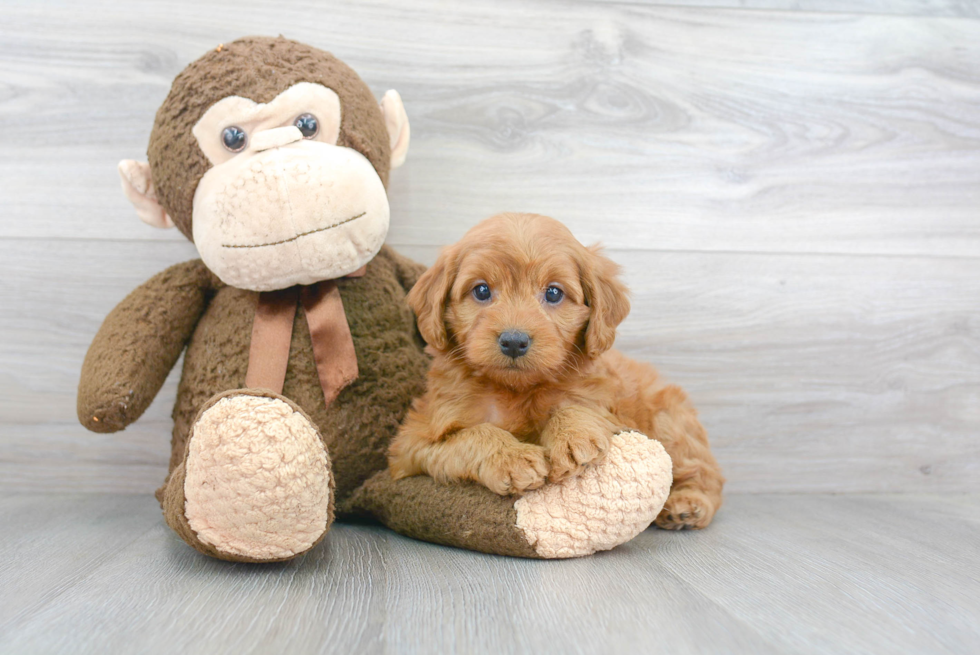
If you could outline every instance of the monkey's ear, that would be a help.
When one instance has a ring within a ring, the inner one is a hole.
[[[158,202],[156,198],[149,163],[132,160],[124,160],[119,163],[118,168],[121,179],[124,194],[134,206],[140,219],[149,225],[159,228],[174,228],[174,223]]]
[[[391,151],[391,168],[397,168],[403,164],[406,157],[410,139],[410,129],[408,119],[399,93],[394,90],[387,90],[380,104],[389,136]]]

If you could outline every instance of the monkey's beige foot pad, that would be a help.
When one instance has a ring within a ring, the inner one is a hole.
[[[517,525],[537,554],[543,558],[566,558],[582,556],[613,548],[632,539],[649,526],[657,516],[667,499],[672,481],[672,461],[661,444],[640,433],[630,431],[614,435],[607,456],[599,463],[589,467],[580,475],[527,493],[516,501]]]
[[[193,427],[185,462],[184,511],[187,522],[199,540],[217,550],[222,557],[253,561],[281,560],[300,554],[315,545],[325,533],[332,518],[332,479],[327,453],[316,428],[299,408],[279,397],[240,394],[225,396],[203,411]]]

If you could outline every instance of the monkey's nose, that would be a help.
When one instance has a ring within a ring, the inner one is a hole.
[[[530,342],[530,338],[528,334],[524,332],[511,330],[501,334],[498,339],[498,343],[503,354],[514,359],[525,355],[529,348]]]
[[[260,152],[266,150],[281,147],[297,141],[302,140],[303,136],[300,130],[294,126],[285,126],[261,131],[252,136],[251,145],[251,149],[256,152]]]

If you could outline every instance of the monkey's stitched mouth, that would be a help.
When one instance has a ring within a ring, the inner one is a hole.
[[[292,237],[274,242],[262,244],[222,244],[222,248],[256,248],[280,245],[294,241],[302,237],[332,229],[353,221],[364,216],[367,212],[363,212],[355,216],[324,227],[298,234]]]

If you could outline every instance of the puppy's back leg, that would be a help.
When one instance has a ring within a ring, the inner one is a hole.
[[[654,417],[653,436],[661,441],[672,458],[673,464],[674,483],[665,506],[655,521],[656,526],[666,529],[703,528],[709,524],[722,502],[722,490],[724,479],[719,466],[710,450],[706,432],[697,417],[697,412],[682,389],[676,386],[666,386],[656,393],[653,404],[661,409]]]
[[[641,385],[637,395],[623,402],[619,414],[633,421],[642,432],[662,443],[673,462],[673,486],[663,509],[655,521],[656,526],[666,529],[703,528],[709,524],[722,502],[723,475],[710,449],[706,432],[698,419],[696,410],[682,389],[674,385],[660,386],[654,377],[645,388]]]

